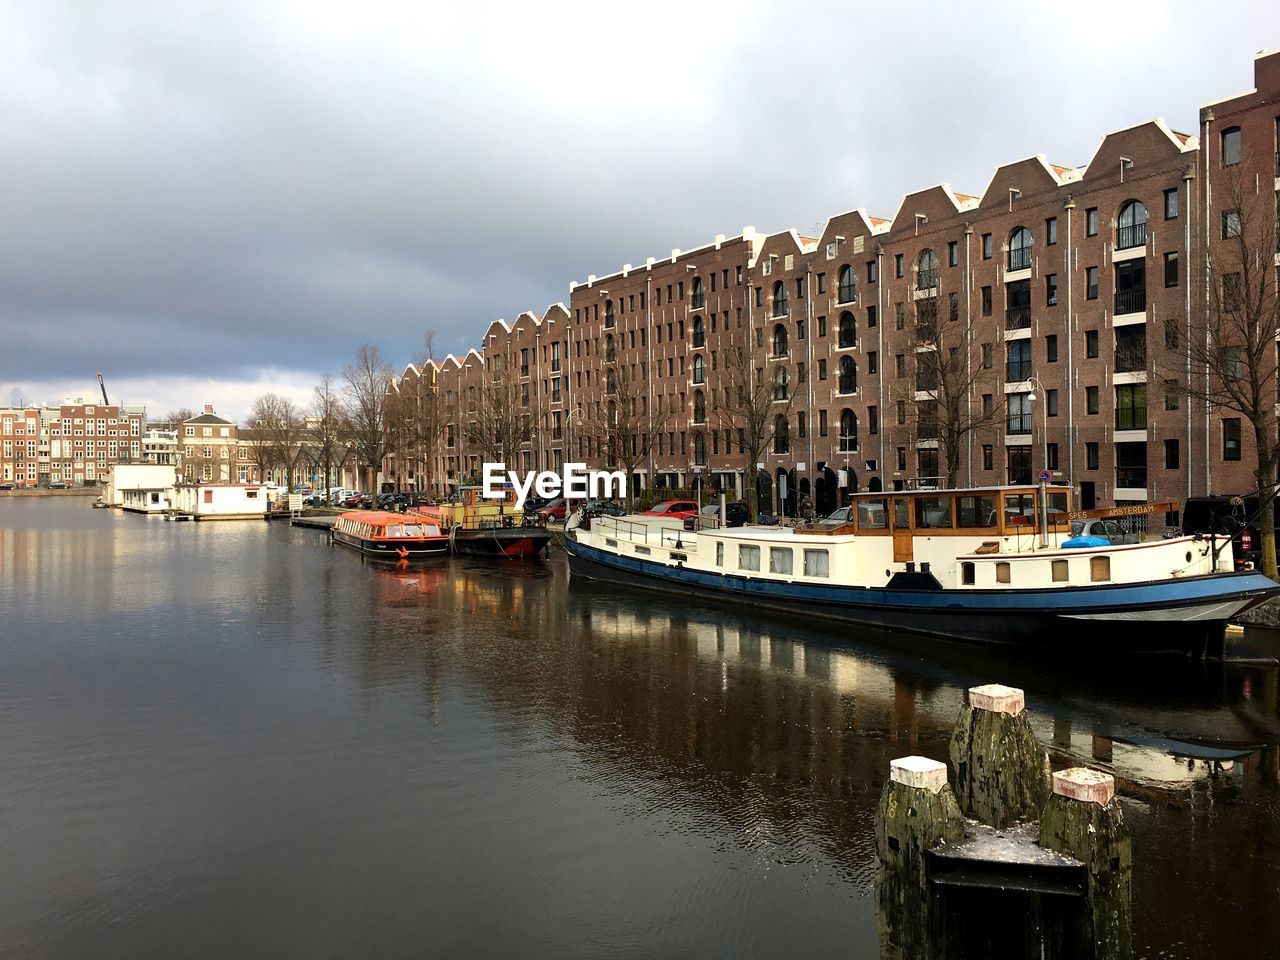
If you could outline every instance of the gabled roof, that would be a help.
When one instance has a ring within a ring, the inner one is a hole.
[[[184,424],[215,425],[223,425],[230,426],[234,425],[233,421],[228,420],[213,414],[202,414],[198,416],[184,421]]]

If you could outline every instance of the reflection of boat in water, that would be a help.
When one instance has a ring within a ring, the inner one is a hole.
[[[1279,591],[1280,585],[1257,573],[1233,571],[1230,542],[1190,536],[1136,544],[1070,547],[1069,490],[1052,486],[1037,494],[1025,487],[911,491],[857,495],[849,524],[815,530],[753,527],[685,532],[679,522],[644,517],[601,518],[568,531],[565,544],[574,576],[735,601],[929,636],[1080,651],[1169,650],[1204,652],[1221,643],[1228,620]]]
[[[448,549],[448,538],[434,521],[424,517],[384,512],[352,511],[341,515],[332,528],[332,541],[355,549],[366,557],[392,562],[407,561],[445,555]]]
[[[417,513],[434,519],[448,535],[454,553],[464,555],[517,558],[541,556],[545,551],[552,537],[545,526],[526,517],[516,505],[515,491],[510,487],[504,487],[504,499],[484,499],[482,486],[465,486],[460,489],[460,502],[417,508]]]

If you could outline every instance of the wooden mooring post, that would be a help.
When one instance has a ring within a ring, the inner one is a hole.
[[[928,960],[1038,956],[1050,960],[1128,960],[1131,956],[1131,846],[1111,776],[1080,768],[1049,774],[1048,756],[1031,731],[1022,690],[990,685],[971,689],[951,739],[952,781],[945,764],[921,756],[894,760],[877,809],[876,906],[883,960]]]

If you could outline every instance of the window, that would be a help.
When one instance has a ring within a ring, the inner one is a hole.
[[[867,372],[872,375],[876,374],[878,370],[877,362],[878,360],[878,356],[876,351],[871,351],[867,353]]]
[[[1099,387],[1095,386],[1088,386],[1086,389],[1086,411],[1088,415],[1097,415],[1100,409],[1099,398]]]
[[[851,394],[857,391],[857,371],[856,362],[853,357],[846,355],[841,358],[839,368],[838,392],[842,394]]]
[[[1093,470],[1099,469],[1099,444],[1096,442],[1088,442],[1085,444],[1086,452],[1086,469]]]
[[[868,328],[876,328],[878,323],[877,310],[875,306],[869,306],[867,309],[867,324]]]
[[[1177,188],[1166,189],[1163,193],[1164,201],[1164,219],[1171,220],[1178,218],[1179,192]]]
[[[1009,245],[1008,270],[1028,269],[1031,265],[1032,237],[1031,232],[1024,227],[1018,227],[1011,233]]]
[[[1045,450],[1045,454],[1046,458],[1045,469],[1052,471],[1058,470],[1059,464],[1058,443],[1046,443]]]
[[[895,357],[895,376],[898,378],[904,378],[906,375],[905,358],[905,354],[897,354]]]
[[[1046,277],[1046,306],[1056,306],[1058,301],[1058,279],[1056,274],[1048,274]]]
[[[1241,418],[1224,418],[1222,422],[1222,434],[1223,452],[1222,457],[1224,461],[1241,461]]]
[[[791,575],[793,571],[793,550],[789,547],[770,547],[769,553],[770,563],[769,573]]]
[[[788,336],[786,328],[783,324],[778,324],[774,327],[772,339],[772,355],[776,357],[786,355],[788,351]]]
[[[827,332],[827,324],[825,316],[819,316],[817,319],[817,335],[821,338],[826,336]]]
[[[1179,349],[1180,343],[1180,335],[1176,320],[1166,320],[1164,328],[1164,337],[1165,347],[1171,350],[1175,350]]]
[[[785,454],[789,452],[789,440],[790,432],[789,423],[783,416],[778,416],[775,421],[774,450],[774,454]]]
[[[958,265],[958,241],[948,241],[948,265],[954,267]]]
[[[1241,132],[1239,127],[1225,128],[1221,133],[1221,166],[1226,167],[1238,164],[1241,159]]]
[[[1175,411],[1179,409],[1180,403],[1180,393],[1177,381],[1168,379],[1165,383],[1164,404],[1165,410],[1170,411]]]
[[[696,354],[693,360],[692,369],[693,383],[698,384],[704,384],[706,381],[706,362],[702,354]]]
[[[992,470],[994,461],[993,452],[993,447],[990,443],[982,446],[982,469],[988,471]]]
[[[867,283],[873,283],[877,282],[878,276],[878,270],[877,261],[873,260],[866,262]]]
[[[1107,556],[1095,556],[1090,558],[1091,582],[1105,582],[1110,581],[1111,577],[1110,568],[1110,558]]]
[[[986,260],[992,258],[993,253],[992,234],[988,233],[982,235],[982,259]]]
[[[773,399],[776,401],[782,401],[788,399],[789,395],[789,375],[785,367],[778,366],[775,371],[772,378],[773,388]]]
[[[1231,312],[1239,310],[1241,302],[1241,275],[1237,273],[1229,273],[1222,276],[1222,309]]]
[[[919,256],[917,264],[917,289],[922,290],[932,289],[937,286],[938,264],[936,256],[932,250],[926,248]]]
[[[827,410],[821,407],[818,411],[818,418],[819,436],[824,437],[828,436],[828,429]]]
[[[1012,435],[1027,435],[1031,433],[1032,426],[1032,404],[1028,393],[1015,393],[1008,396],[1008,407],[1007,432]]]
[[[1165,466],[1166,469],[1178,469],[1180,465],[1180,461],[1179,440],[1175,438],[1164,440]]]
[[[1031,341],[1026,339],[1009,341],[1007,347],[1006,382],[1019,382],[1027,379],[1031,374]]]
[[[984,418],[988,418],[992,416],[994,410],[993,399],[993,395],[989,393],[982,395],[982,414]]]
[[[1117,430],[1145,430],[1147,425],[1146,410],[1146,384],[1124,384],[1115,386],[1116,399],[1115,416],[1115,425]]]
[[[993,365],[993,345],[990,343],[982,343],[982,369],[991,369]]]
[[[1057,335],[1048,335],[1046,338],[1046,363],[1056,363],[1058,359],[1058,342]]]
[[[993,307],[992,286],[984,286],[981,293],[982,313],[983,316],[991,316]]]
[[[856,323],[852,313],[847,311],[842,313],[839,319],[838,338],[838,347],[842,349],[857,346]]]
[[[858,450],[858,423],[856,415],[852,410],[845,409],[841,414],[840,423],[839,448],[841,452],[852,452]]]
[[[1053,560],[1051,566],[1053,582],[1065,582],[1069,580],[1069,576],[1068,569],[1069,561],[1065,559]]]
[[[805,549],[803,552],[804,576],[811,577],[829,577],[829,551],[825,549]]]
[[[904,275],[904,256],[900,253],[895,255],[894,260],[895,278],[902,278]]]
[[[756,545],[740,544],[738,552],[738,568],[751,571],[759,571],[760,567],[760,547]]]
[[[838,278],[837,298],[839,302],[844,303],[853,302],[856,298],[856,279],[853,269],[849,264],[841,267]]]
[[[1178,255],[1178,251],[1164,253],[1164,284],[1166,288],[1174,287],[1178,286],[1179,278]]]
[[[1011,583],[1011,564],[1006,561],[1000,561],[995,564],[996,582],[1006,584]]]
[[[725,557],[725,545],[723,541],[718,541],[716,545],[716,562],[717,566],[724,567]]]
[[[1220,363],[1221,369],[1221,376],[1223,380],[1232,381],[1239,380],[1242,375],[1242,363],[1240,349],[1236,347],[1223,347],[1221,351]]]
[[[1086,209],[1085,213],[1086,229],[1086,236],[1091,237],[1097,235],[1098,231],[1098,212],[1096,207]]]
[[[1128,200],[1121,207],[1117,225],[1116,245],[1117,249],[1130,249],[1145,246],[1148,215],[1145,205],[1136,200]]]
[[[773,302],[772,315],[775,317],[782,317],[787,315],[789,311],[787,288],[781,280],[775,283],[773,290]]]
[[[1090,330],[1085,332],[1086,358],[1097,358],[1099,355],[1099,336],[1097,330]]]
[[[1236,239],[1241,236],[1242,226],[1240,211],[1236,209],[1222,211],[1222,239]]]
[[[1058,242],[1057,225],[1057,217],[1052,217],[1045,220],[1046,242],[1047,245],[1054,245]]]
[[[1086,300],[1094,300],[1098,299],[1099,293],[1099,268],[1095,266],[1086,267]]]
[[[868,433],[876,436],[879,432],[879,422],[878,407],[874,405],[867,406],[868,426]],[[855,422],[855,431],[856,429],[856,420]]]
[[[962,585],[975,585],[975,565],[972,561],[961,562]]]
[[[827,380],[827,362],[825,358],[818,360],[818,380]]]
[[[692,327],[692,346],[698,348],[705,346],[705,325],[702,315],[694,316]]]
[[[1046,413],[1047,417],[1055,417],[1059,415],[1058,397],[1059,393],[1057,389],[1046,389],[1045,393]]]

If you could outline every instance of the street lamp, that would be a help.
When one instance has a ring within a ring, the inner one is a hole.
[[[1042,449],[1042,470],[1050,470],[1047,452],[1048,418],[1047,390],[1039,379],[1034,376],[1029,376],[1025,380],[1045,395],[1042,406],[1043,416]],[[1037,401],[1037,394],[1032,392],[1027,395],[1029,401]]]

